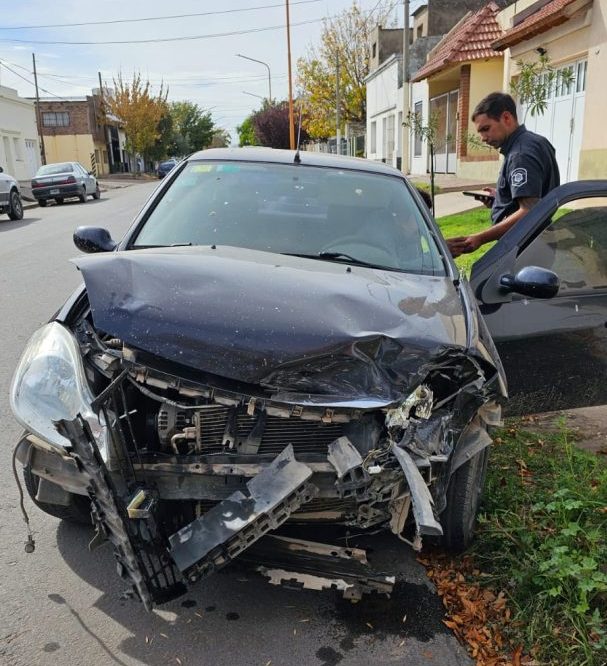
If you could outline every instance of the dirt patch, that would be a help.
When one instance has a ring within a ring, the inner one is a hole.
[[[576,445],[583,449],[594,453],[607,455],[607,405],[539,414],[525,417],[522,422],[532,425],[533,429],[542,430],[549,432],[558,432],[561,427],[561,423],[563,419],[568,430],[572,433]]]

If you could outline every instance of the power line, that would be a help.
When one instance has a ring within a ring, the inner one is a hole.
[[[132,19],[121,19],[85,22],[57,24],[14,26],[2,27],[0,30],[19,30],[49,28],[76,27],[95,25],[103,25],[152,21],[187,18],[215,15],[221,15],[244,12],[273,8],[283,7],[285,3],[279,3],[236,9],[222,10],[188,14],[157,16]],[[292,5],[308,4],[320,2],[322,0],[296,0]]]
[[[35,83],[29,79],[23,76],[14,70],[4,61],[0,59],[0,64],[13,74],[31,85],[35,87]],[[37,87],[46,93],[63,101],[67,98],[54,94],[56,93],[51,92],[40,86]]]
[[[135,40],[86,41],[64,41],[42,40],[27,40],[19,39],[1,38],[0,41],[5,42],[48,45],[97,45],[130,44],[163,43],[170,42],[187,41],[240,35],[281,29],[282,30],[286,27],[282,24],[279,25],[220,33],[212,33],[201,35]],[[317,23],[334,17],[323,17],[323,18],[291,23],[292,27]]]

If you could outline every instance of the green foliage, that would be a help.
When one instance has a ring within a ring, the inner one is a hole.
[[[548,56],[544,54],[536,61],[532,62],[516,61],[519,72],[518,76],[511,81],[510,88],[512,95],[516,97],[521,104],[525,104],[532,117],[544,114],[547,108],[547,101],[559,86],[570,86],[575,78],[572,67],[557,70],[553,67]]]
[[[246,118],[241,125],[236,127],[239,137],[239,146],[242,147],[244,146],[259,145],[257,138],[256,138],[252,119],[254,114],[252,114]]]
[[[562,423],[556,434],[525,432],[516,426],[497,433],[490,463],[486,493],[474,550],[474,557],[484,574],[483,580],[506,591],[516,609],[516,616],[509,629],[513,642],[522,641],[542,664],[601,666],[607,663],[607,465],[603,459],[576,449]]]
[[[143,82],[140,73],[134,73],[132,81],[128,82],[124,80],[120,72],[113,83],[115,89],[105,91],[104,98],[106,111],[119,119],[123,124],[126,140],[126,150],[134,154],[140,154],[146,157],[150,155],[161,135],[159,130],[160,120],[168,113],[167,101],[168,90],[161,85],[158,94],[152,94],[150,81]]]
[[[307,56],[299,59],[297,63],[297,83],[299,88],[298,97],[305,98],[307,115],[303,126],[313,139],[324,139],[335,135],[337,65],[339,61],[340,113],[341,122],[364,122],[366,118],[366,85],[364,80],[369,72],[370,44],[370,31],[378,24],[385,26],[391,25],[390,17],[396,4],[393,0],[380,0],[372,13],[365,13],[356,2],[333,18],[324,20],[319,46],[310,48]]]
[[[172,121],[172,135],[168,151],[170,155],[183,156],[208,147],[211,143],[216,129],[210,112],[202,110],[198,105],[189,101],[180,101],[169,104],[169,111]]]

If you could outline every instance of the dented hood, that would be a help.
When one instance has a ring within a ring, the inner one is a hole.
[[[465,319],[457,292],[449,278],[406,274],[236,248],[179,247],[128,251],[81,257],[75,260],[84,277],[95,327],[124,341],[127,345],[194,369],[243,382],[261,384],[288,400],[290,393],[347,400],[365,397],[384,404],[402,398],[424,375],[438,357],[456,349],[463,352],[466,342]]]

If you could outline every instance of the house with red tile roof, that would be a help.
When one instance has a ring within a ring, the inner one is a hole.
[[[492,45],[504,33],[497,18],[501,8],[493,1],[474,12],[469,12],[461,19],[429,54],[424,65],[412,74],[412,111],[421,114],[425,125],[431,117],[437,122],[437,139],[435,145],[435,171],[439,173],[456,173],[461,177],[467,177],[489,182],[496,178],[499,166],[498,154],[491,149],[471,145],[467,137],[475,129],[470,120],[470,114],[476,102],[492,91],[500,88],[503,77],[503,52],[494,49]],[[424,173],[428,170],[419,136],[412,139],[411,173]],[[427,100],[423,98],[426,89]]]
[[[519,75],[521,63],[536,62],[542,53],[549,58],[550,65],[558,72],[568,70],[574,77],[569,83],[566,77],[558,78],[549,93],[545,113],[533,115],[525,104],[520,104],[519,115],[528,128],[547,137],[555,147],[562,183],[580,179],[607,178],[607,133],[603,116],[607,107],[607,0],[527,0],[508,7],[498,17],[504,33],[491,45],[494,49],[505,54],[504,90]]]
[[[521,63],[537,62],[541,54],[548,56],[550,65],[558,72],[567,70],[574,76],[569,84],[566,77],[558,77],[548,96],[544,114],[535,114],[519,99],[519,119],[530,129],[547,137],[555,147],[563,182],[586,178],[607,178],[607,134],[602,117],[607,102],[607,0],[520,0],[501,10],[493,1],[463,17],[429,54],[426,61],[411,77],[411,110],[420,111],[426,124],[431,116],[438,120],[437,154],[435,162],[436,172],[455,173],[460,177],[486,181],[495,179],[499,166],[499,154],[491,149],[477,146],[470,138],[476,133],[470,116],[476,104],[487,94],[495,90],[510,91],[510,83],[520,74]],[[421,151],[421,141],[412,137],[411,173],[426,173],[429,163]]]

